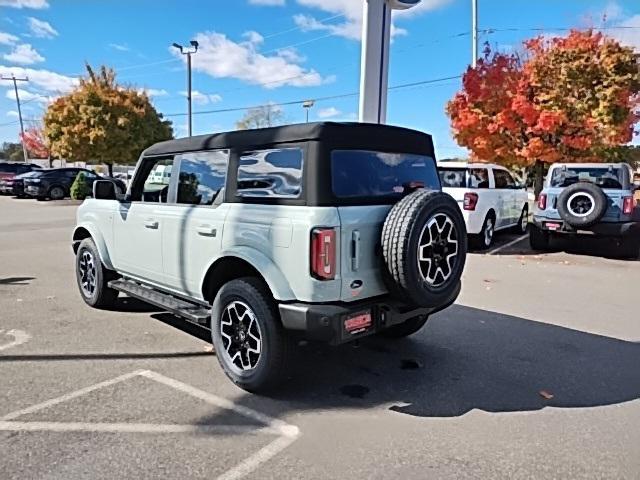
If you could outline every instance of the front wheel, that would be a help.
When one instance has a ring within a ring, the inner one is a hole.
[[[96,245],[90,237],[82,240],[78,248],[76,256],[76,278],[81,295],[85,303],[95,308],[105,308],[112,307],[116,300],[118,295],[118,291],[112,289],[107,286],[109,280],[115,278],[115,272],[107,269],[102,263]]]
[[[213,303],[211,321],[212,339],[219,363],[227,376],[237,385],[247,391],[256,393],[271,390],[286,378],[293,349],[293,344],[288,334],[281,325],[274,301],[266,286],[256,278],[246,277],[228,282],[219,291]]]

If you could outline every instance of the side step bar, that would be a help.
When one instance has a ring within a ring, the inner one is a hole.
[[[113,289],[158,307],[199,325],[207,325],[210,315],[210,310],[198,304],[189,302],[177,297],[140,284],[131,280],[119,279],[108,282],[108,286]]]

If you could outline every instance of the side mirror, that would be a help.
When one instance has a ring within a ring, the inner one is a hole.
[[[114,182],[107,180],[98,180],[93,183],[93,198],[101,200],[117,200],[116,190],[116,186]]]

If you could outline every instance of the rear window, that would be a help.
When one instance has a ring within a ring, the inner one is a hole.
[[[577,167],[562,168],[554,168],[550,182],[550,187],[566,187],[579,182],[587,182],[592,183],[602,188],[611,189],[622,189],[624,182],[624,173],[621,167]]]
[[[440,189],[440,183],[434,159],[428,156],[403,153],[392,153],[358,150],[336,150],[331,153],[332,187],[335,196],[341,198],[394,197],[400,196],[408,189],[417,186],[423,186],[427,188]]]

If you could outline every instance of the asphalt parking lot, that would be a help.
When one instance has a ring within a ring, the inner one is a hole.
[[[605,258],[590,248],[539,255],[528,250],[526,239],[502,234],[493,252],[469,254],[462,293],[456,305],[433,317],[415,338],[394,342],[375,338],[338,348],[301,345],[293,376],[276,398],[246,394],[227,381],[210,350],[206,332],[138,302],[122,299],[117,311],[97,311],[83,305],[76,288],[70,239],[76,206],[0,197],[0,479],[204,478],[630,478],[640,478],[640,321],[638,298],[640,291],[640,262]]]

